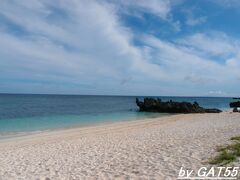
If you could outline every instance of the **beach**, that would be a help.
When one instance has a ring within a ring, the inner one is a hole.
[[[223,112],[218,114],[189,114],[175,115],[157,118],[111,123],[45,132],[23,136],[9,138],[0,140],[0,179],[102,179],[176,179],[181,168],[197,170],[203,166],[208,166],[207,161],[216,154],[216,146],[228,143],[230,138],[234,136],[240,135],[240,113]]]

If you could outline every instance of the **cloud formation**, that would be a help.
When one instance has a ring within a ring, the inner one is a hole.
[[[190,32],[173,39],[164,38],[155,33],[147,32],[143,30],[136,34],[132,27],[135,23],[127,23],[125,17],[141,16],[140,21],[146,21],[149,16],[161,24],[166,22],[168,26],[178,25],[177,33],[181,33],[183,22],[174,18],[174,9],[185,1],[167,1],[163,0],[139,1],[102,1],[94,0],[90,1],[84,0],[55,0],[51,1],[43,0],[2,1],[0,8],[0,88],[2,92],[54,93],[94,94],[157,95],[213,95],[213,92],[225,92],[231,95],[237,93],[224,86],[232,86],[240,77],[238,70],[240,66],[239,59],[239,40],[232,38],[225,33],[216,31],[206,32]],[[204,22],[202,16],[195,19],[189,19],[187,24],[193,26]],[[182,87],[188,87],[187,91]]]

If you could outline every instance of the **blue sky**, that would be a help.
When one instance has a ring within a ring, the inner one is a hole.
[[[20,0],[2,0],[0,4],[0,92],[7,93],[41,93],[74,94],[130,95],[159,95],[192,96],[239,96],[240,82],[240,10],[240,0],[125,0]]]

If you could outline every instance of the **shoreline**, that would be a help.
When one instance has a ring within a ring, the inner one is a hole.
[[[223,112],[218,114],[180,114],[171,116],[149,119],[111,123],[93,126],[59,130],[1,140],[0,141],[0,177],[7,179],[43,179],[47,178],[54,179],[138,179],[176,179],[180,168],[191,169],[196,170],[203,166],[209,166],[205,163],[216,153],[216,147],[227,143],[231,137],[239,135],[240,123],[240,113]]]
[[[62,135],[62,134],[67,135],[72,133],[83,134],[87,132],[87,131],[91,131],[92,133],[103,130],[106,130],[106,128],[110,128],[110,130],[115,130],[127,127],[127,126],[134,127],[134,126],[138,127],[145,124],[151,124],[160,123],[159,121],[166,123],[173,121],[175,121],[175,117],[174,120],[170,117],[178,116],[176,118],[183,115],[188,115],[186,114],[171,114],[167,115],[156,117],[149,118],[121,120],[116,122],[112,121],[106,122],[102,122],[91,124],[78,125],[74,127],[73,126],[71,127],[51,129],[36,131],[22,132],[4,135],[0,135],[0,146],[2,142],[14,141],[16,140],[38,138],[42,136],[46,137],[51,135],[55,136]]]
[[[116,124],[120,123],[121,125],[123,123],[144,121],[145,120],[150,121],[155,119],[159,119],[169,117],[180,115],[190,115],[188,114],[172,114],[162,113],[162,114],[158,116],[148,117],[142,117],[136,118],[130,119],[132,118],[126,119],[122,119],[115,121],[106,121],[90,123],[85,123],[81,124],[81,123],[78,124],[65,127],[52,128],[41,130],[26,131],[12,132],[5,132],[1,133],[0,131],[0,142],[3,140],[25,136],[37,135],[39,134],[52,132],[61,131],[78,129],[90,127],[101,126],[107,125]],[[222,113],[228,112],[232,112],[232,109],[230,108],[226,109],[223,109],[223,111]]]
[[[148,117],[144,116],[142,117],[125,119],[121,119],[114,121],[107,121],[88,123],[81,123],[74,125],[70,125],[66,127],[62,127],[52,128],[41,130],[26,131],[12,132],[5,132],[1,133],[0,131],[0,141],[6,139],[6,140],[8,139],[25,136],[34,135],[39,134],[52,132],[69,130],[80,129],[90,127],[102,126],[107,125],[129,122],[132,122],[137,121],[135,122],[147,120],[156,119],[172,116],[177,115],[181,115],[179,114],[171,114],[163,113],[156,116]]]

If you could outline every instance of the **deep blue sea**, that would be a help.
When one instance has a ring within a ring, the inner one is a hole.
[[[153,113],[147,113],[139,112],[135,102],[136,97],[130,96],[93,96],[71,95],[42,95],[0,94],[0,134],[22,132],[40,131],[45,130],[62,128],[66,128],[85,125],[107,122],[123,121],[147,118],[152,118],[162,116],[167,114]],[[229,102],[233,101],[233,98],[200,97],[158,97],[163,100],[186,101],[192,102],[197,101],[202,106],[206,108],[219,108],[224,110],[229,108]]]

